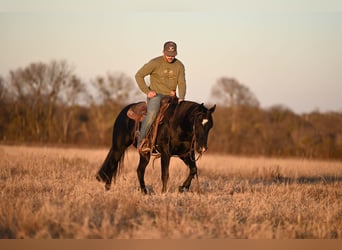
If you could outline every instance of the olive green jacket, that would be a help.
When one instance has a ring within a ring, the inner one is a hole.
[[[163,56],[159,56],[151,60],[140,68],[136,74],[135,78],[140,89],[146,94],[150,91],[154,91],[160,94],[166,95],[170,95],[170,91],[175,91],[178,86],[178,98],[184,99],[186,91],[185,69],[183,63],[176,59],[171,63],[167,62]],[[146,75],[150,75],[150,85],[148,86],[145,80]]]

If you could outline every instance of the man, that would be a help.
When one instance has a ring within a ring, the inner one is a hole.
[[[179,102],[184,101],[186,90],[185,69],[182,62],[175,58],[177,54],[177,46],[175,42],[169,41],[164,43],[163,55],[155,58],[151,60],[136,72],[135,78],[139,87],[147,96],[147,113],[142,123],[138,139],[137,148],[143,153],[151,151],[151,149],[147,147],[143,148],[141,144],[155,119],[160,108],[160,101],[165,96],[175,96],[177,87],[178,87],[178,92]],[[145,77],[149,75],[150,77],[150,84],[146,84]]]

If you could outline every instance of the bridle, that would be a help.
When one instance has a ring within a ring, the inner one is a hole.
[[[188,152],[190,155],[190,159],[194,162],[198,161],[202,156],[203,153],[202,152],[198,152],[197,151],[198,155],[196,159],[196,155],[193,159],[191,152],[193,151],[195,156],[196,152],[195,145],[197,144],[196,133],[196,127],[194,123],[193,128],[193,132],[194,130],[190,146],[189,152]]]

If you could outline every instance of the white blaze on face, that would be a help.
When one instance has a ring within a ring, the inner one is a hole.
[[[203,127],[208,121],[208,119],[203,119],[202,122]]]

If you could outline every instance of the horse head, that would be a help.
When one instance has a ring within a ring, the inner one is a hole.
[[[215,111],[216,105],[210,108],[209,109],[205,107],[203,103],[199,105],[199,108],[197,114],[196,112],[194,123],[195,136],[196,146],[196,151],[201,154],[205,152],[208,148],[207,144],[209,132],[213,125],[212,113]]]

